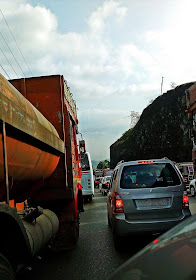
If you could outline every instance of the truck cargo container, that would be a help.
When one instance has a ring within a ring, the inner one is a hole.
[[[66,81],[62,75],[58,75],[16,79],[8,81],[0,74],[0,202],[0,220],[3,225],[0,232],[0,279],[9,273],[9,279],[14,279],[14,275],[18,268],[31,262],[32,257],[37,255],[42,248],[48,244],[53,251],[58,251],[75,248],[79,235],[79,215],[83,210],[83,204],[81,180],[81,169],[80,156],[77,143],[78,123],[76,105]]]

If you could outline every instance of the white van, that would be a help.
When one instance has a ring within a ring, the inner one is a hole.
[[[81,160],[82,162],[82,191],[84,199],[84,200],[89,201],[87,200],[92,201],[92,197],[94,196],[94,184],[93,171],[91,159],[90,154],[87,152],[85,152],[82,156]]]

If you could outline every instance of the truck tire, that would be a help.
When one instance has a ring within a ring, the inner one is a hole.
[[[194,197],[196,196],[194,195],[196,195],[194,186],[191,185],[190,188],[191,196]]]
[[[80,221],[79,223],[80,217],[79,212],[75,221],[76,222],[71,223],[69,227],[67,229],[69,233],[70,237],[68,240],[69,241],[68,246],[64,249],[67,250],[71,250],[75,248],[78,241],[79,235],[79,227]]]
[[[3,280],[14,280],[15,278],[15,276],[12,268],[9,262],[4,256],[0,254],[0,279]]]
[[[68,250],[73,249],[75,248],[79,237],[79,232],[80,216],[78,212],[76,220],[71,224],[69,230],[68,228],[70,236],[69,245],[66,249]]]
[[[80,218],[80,214],[78,213],[76,218],[75,221],[69,222],[65,222],[61,224],[60,233],[59,235],[58,233],[52,243],[51,247],[51,251],[55,253],[57,253],[63,251],[71,250],[75,248],[79,237],[79,232]]]
[[[74,227],[75,233],[75,238],[74,243],[76,244],[78,240],[79,236],[80,221],[80,215],[78,212]]]

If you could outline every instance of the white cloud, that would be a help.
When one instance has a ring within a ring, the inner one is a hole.
[[[105,26],[105,22],[108,18],[112,16],[117,16],[115,17],[118,21],[120,20],[126,15],[127,9],[126,7],[122,7],[118,1],[109,0],[104,2],[102,6],[97,8],[97,10],[93,12],[89,18],[88,22],[90,29],[93,33],[99,33],[103,31]]]
[[[171,18],[168,21],[167,26],[161,30],[153,29],[155,30],[150,30],[144,34],[144,40],[146,40],[148,51],[153,56],[160,68],[167,81],[165,89],[168,89],[170,83],[174,82],[178,84],[195,80],[195,73],[194,69],[193,62],[196,58],[195,48],[196,42],[196,38],[194,35],[195,30],[194,30],[196,22],[194,14],[196,7],[196,2],[192,0],[186,1],[181,0],[176,8],[175,13],[173,13]]]
[[[128,77],[133,76],[138,79],[139,79],[141,83],[145,72],[145,76],[156,70],[157,67],[156,62],[150,54],[144,50],[139,48],[132,44],[125,44],[121,46],[120,46],[118,50],[117,49],[117,54],[116,58],[118,66],[120,71],[122,71],[125,78],[130,78]]]
[[[17,35],[18,41],[22,40],[23,44],[27,43],[27,47],[32,47],[32,43],[36,51],[37,48],[41,46],[45,46],[51,41],[50,35],[56,31],[57,25],[57,21],[56,17],[52,14],[50,10],[49,10],[44,7],[37,6],[33,7],[29,4],[21,3],[15,11],[11,8],[12,12],[8,11],[7,10],[3,11],[7,20],[11,26],[12,33]],[[14,23],[17,22],[17,24]],[[20,1],[23,2],[25,1]]]
[[[63,74],[69,85],[79,108],[80,124],[82,128],[104,127],[106,121],[111,122],[117,121],[121,118],[122,114],[127,115],[131,110],[140,111],[148,104],[151,99],[156,97],[160,92],[161,77],[164,76],[164,91],[168,90],[172,81],[178,84],[195,79],[194,66],[196,39],[194,35],[195,20],[194,13],[196,6],[194,1],[188,0],[189,6],[182,0],[177,10],[173,13],[166,26],[161,29],[157,30],[155,21],[155,28],[150,28],[146,33],[140,32],[133,39],[130,35],[130,30],[134,30],[135,35],[137,31],[137,25],[131,25],[130,20],[135,17],[134,3],[125,5],[126,1],[112,0],[102,1],[100,6],[90,13],[86,23],[86,30],[82,32],[58,32],[58,17],[43,5],[30,5],[28,0],[1,0],[1,8],[20,47],[34,74],[39,75]],[[19,60],[28,77],[29,72],[18,53],[4,21],[1,16],[0,21],[2,33]],[[113,126],[113,138],[107,139],[107,148],[109,153],[108,143],[112,144],[116,134],[116,140],[126,130],[127,124],[117,124]],[[2,39],[0,37],[0,46],[16,68],[15,63]],[[15,75],[7,63],[5,58],[0,54],[0,58],[11,77],[15,79]],[[118,33],[113,27],[116,21],[120,21]],[[97,146],[102,147],[102,142],[96,134]],[[108,127],[100,131],[107,136]],[[108,27],[110,28],[109,36],[104,35]],[[123,41],[121,35],[120,30],[124,34]],[[93,109],[87,112],[87,106]],[[161,11],[152,11],[158,13],[162,16]]]
[[[5,15],[14,15],[18,8],[22,5],[26,3],[26,0],[8,0],[10,1],[5,0],[1,0],[1,9]]]
[[[92,91],[96,96],[111,95],[120,92],[123,94],[122,89],[126,89],[130,87],[130,83],[123,85],[120,81],[123,77],[123,82],[132,76],[140,80],[142,79],[146,68],[149,69],[149,65],[153,65],[152,58],[143,50],[139,50],[134,44],[129,44],[119,45],[116,49],[111,42],[105,40],[104,36],[97,36],[95,32],[76,33],[76,32],[61,34],[57,32],[57,28],[58,24],[57,19],[50,11],[44,7],[38,6],[33,7],[24,1],[20,1],[19,9],[7,18],[12,23],[12,15],[16,19],[17,24],[11,26],[14,34],[17,34],[17,38],[21,43],[22,47],[25,51],[25,55],[31,54],[33,59],[31,63],[34,72],[40,74],[45,73],[50,74],[63,73],[72,80],[77,90],[81,91],[80,96],[85,96],[92,97]],[[104,24],[107,19],[115,15],[115,20],[124,17],[127,11],[126,7],[122,6],[119,1],[104,1],[102,6],[98,7],[89,17],[89,25],[91,26],[93,20],[97,19],[102,27],[102,31],[104,31]],[[143,75],[141,69],[143,67]],[[140,64],[140,69],[138,67]]]

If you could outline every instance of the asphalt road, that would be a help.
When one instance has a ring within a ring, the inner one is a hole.
[[[112,273],[116,269],[136,252],[149,243],[149,240],[144,239],[132,242],[132,240],[126,240],[121,252],[117,252],[114,247],[111,230],[107,223],[106,197],[101,195],[98,189],[95,189],[95,195],[92,202],[85,203],[85,212],[81,214],[80,237],[76,248],[72,251],[65,252],[58,254],[47,253],[46,255],[42,256],[42,260],[36,260],[32,266],[32,270],[23,274],[18,276],[17,279],[40,280],[63,280],[67,279],[76,280],[90,280],[107,279]]]
[[[30,280],[38,280],[63,280],[67,279],[74,280],[96,280],[100,279],[104,280],[109,278],[113,271],[115,270],[135,253],[149,243],[152,239],[142,238],[135,240],[125,240],[125,244],[120,252],[117,252],[114,248],[112,237],[112,233],[107,223],[106,197],[102,196],[98,189],[95,190],[95,196],[92,202],[85,203],[85,212],[81,214],[80,237],[76,248],[72,251],[65,252],[58,254],[48,253],[43,256],[41,260],[36,260],[32,266],[32,270],[16,277],[21,280],[27,279]],[[196,198],[189,197],[192,214],[196,214]]]

